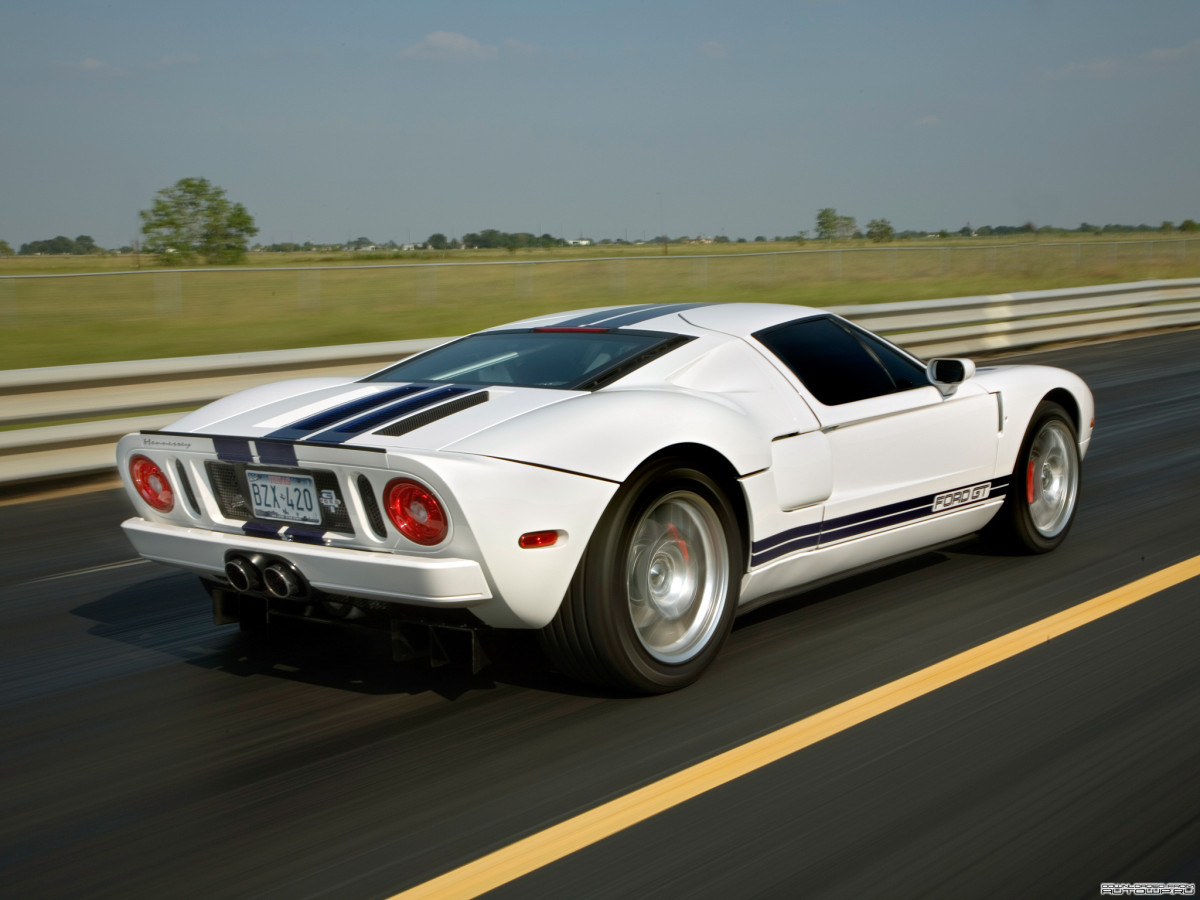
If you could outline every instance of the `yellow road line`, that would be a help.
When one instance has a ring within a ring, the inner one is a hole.
[[[710,790],[727,783],[851,727],[1178,584],[1200,575],[1200,555],[968,650],[727,751],[562,822],[394,896],[393,900],[416,898],[470,898],[492,890]]]

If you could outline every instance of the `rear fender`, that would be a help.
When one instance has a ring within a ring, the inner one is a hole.
[[[500,458],[577,473],[622,483],[640,464],[663,449],[677,444],[695,444],[711,448],[729,461],[739,476],[768,468],[772,461],[769,437],[744,411],[720,398],[677,390],[634,389],[604,391],[580,396],[506,421],[448,446],[447,450]]]

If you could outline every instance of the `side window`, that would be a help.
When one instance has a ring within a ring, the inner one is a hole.
[[[832,319],[815,318],[790,323],[758,332],[753,335],[783,362],[822,404],[832,406],[896,392],[897,388],[892,376],[858,338]]]
[[[851,325],[850,329],[871,349],[892,378],[898,390],[902,391],[930,385],[925,367],[914,361],[889,343],[868,332]]]

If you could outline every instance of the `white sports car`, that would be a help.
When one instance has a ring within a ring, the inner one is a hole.
[[[984,530],[1016,549],[1043,553],[1061,543],[1076,513],[1081,467],[1094,424],[1093,397],[1083,380],[1064,370],[1035,366],[977,368],[967,359],[935,359],[928,364],[834,314],[791,305],[691,303],[604,308],[539,317],[457,339],[361,379],[309,378],[254,388],[182,416],[169,430],[127,435],[118,446],[118,466],[139,515],[122,526],[141,556],[198,572],[212,595],[216,620],[254,627],[287,615],[389,626],[397,656],[438,651],[448,637],[485,629],[538,629],[552,662],[576,678],[639,692],[669,691],[694,681],[718,652],[736,613],[794,591],[801,585]]]

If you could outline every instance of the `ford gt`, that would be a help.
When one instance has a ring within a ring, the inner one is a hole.
[[[814,582],[981,532],[996,543],[1033,554],[1053,550],[1064,539],[1077,511],[1082,462],[1094,425],[1093,397],[1081,378],[1060,369],[1028,365],[978,367],[965,358],[923,361],[835,314],[791,305],[681,303],[600,308],[538,317],[461,337],[362,378],[307,378],[253,388],[186,414],[165,430],[126,435],[118,445],[118,467],[137,514],[122,526],[141,556],[197,573],[212,597],[216,620],[260,628],[279,616],[379,625],[391,630],[396,657],[438,653],[447,638],[492,629],[536,629],[552,664],[574,678],[638,693],[665,692],[692,683],[717,655],[736,615]]]

